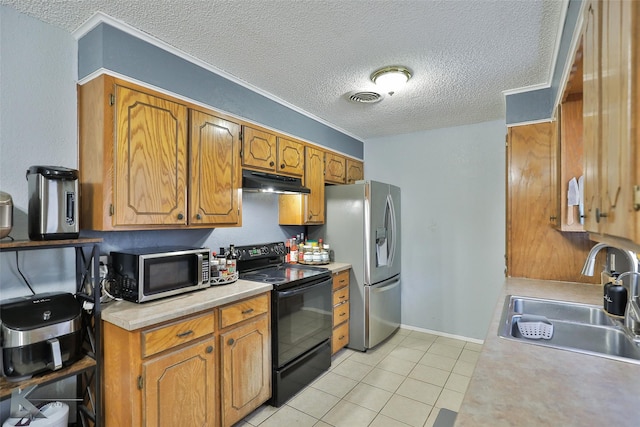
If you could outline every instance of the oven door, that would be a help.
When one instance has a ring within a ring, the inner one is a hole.
[[[273,362],[276,368],[284,365],[330,338],[332,329],[332,281],[330,277],[316,282],[282,290],[275,290],[273,301],[273,316],[274,322],[272,326],[273,340]]]

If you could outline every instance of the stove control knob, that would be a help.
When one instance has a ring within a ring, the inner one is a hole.
[[[261,249],[262,254],[266,255],[267,253],[268,255],[269,251],[268,247],[264,246]]]

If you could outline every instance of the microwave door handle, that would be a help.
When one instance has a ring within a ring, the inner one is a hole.
[[[197,274],[198,281],[198,285],[202,285],[203,281],[202,279],[203,269],[203,255],[200,253],[197,254],[197,258],[198,262],[197,261],[198,269],[198,276]]]

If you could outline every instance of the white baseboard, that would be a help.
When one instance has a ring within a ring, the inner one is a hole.
[[[415,331],[427,333],[440,336],[461,340],[481,345],[485,342],[482,340],[451,334],[439,331],[431,330],[403,324],[401,324],[399,328]]]

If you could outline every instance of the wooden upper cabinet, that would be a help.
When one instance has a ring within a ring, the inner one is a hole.
[[[242,145],[242,165],[248,168],[271,172],[276,172],[277,153],[276,149],[277,139],[276,135],[265,131],[247,126],[243,126]]]
[[[593,244],[586,233],[560,233],[548,225],[556,189],[552,188],[552,140],[554,123],[545,122],[534,124],[510,127],[508,131],[507,164],[507,216],[506,220],[507,254],[507,276],[512,277],[521,277],[546,280],[599,283],[600,278],[583,276],[579,273],[589,251]]]
[[[604,1],[590,3],[587,7],[587,15],[585,19],[585,71],[584,75],[585,125],[586,218],[587,231],[640,244],[640,157],[638,153],[640,84],[638,70],[640,66],[640,4],[636,2]]]
[[[346,183],[347,170],[346,167],[346,158],[338,154],[330,152],[326,152],[325,167],[325,180],[327,183],[344,184]]]
[[[136,86],[104,75],[87,83],[79,88],[79,152],[81,200],[81,229],[110,230],[122,228],[142,229],[158,226],[183,226],[187,224],[187,106]]]
[[[114,196],[114,225],[154,225],[158,224],[187,225],[186,189],[187,165],[187,108],[183,105],[140,91],[116,84],[115,91],[115,116],[116,144],[114,168],[115,183]]]
[[[597,3],[588,4],[584,21],[585,25],[583,39],[583,62],[584,66],[583,83],[583,129],[584,151],[584,190],[585,230],[592,232],[598,232],[598,224],[596,220],[596,209],[600,209],[600,195],[599,191],[600,173],[601,122],[600,103],[601,82],[600,77],[600,40],[601,24],[600,9]]]
[[[324,224],[325,214],[324,200],[325,202],[324,189],[325,181],[323,172],[324,164],[324,151],[307,146],[305,150],[306,151],[305,162],[305,177],[304,184],[312,191],[307,197],[307,219],[306,223],[311,224]]]
[[[109,76],[101,76],[79,87],[79,113],[80,135],[79,142],[81,202],[81,228],[97,230],[122,230],[241,225],[240,198],[241,174],[239,152],[240,125],[200,111],[189,112],[189,106],[162,94]]]
[[[346,162],[347,170],[347,175],[346,184],[352,184],[360,180],[364,180],[364,167],[363,162],[353,159],[347,158]]]
[[[278,137],[277,142],[277,172],[283,174],[291,175],[301,177],[304,175],[304,161],[305,157],[304,150],[304,144],[300,142],[289,139]]]
[[[325,151],[308,146],[305,149],[305,166],[304,185],[310,189],[310,194],[279,195],[279,225],[294,225],[323,224],[325,216],[324,201],[324,159]]]
[[[240,195],[241,179],[241,170],[239,158],[240,140],[239,142],[240,125],[200,111],[190,110],[190,183],[189,187],[190,213],[190,223],[202,225],[240,225],[241,220],[240,209],[241,199]]]

